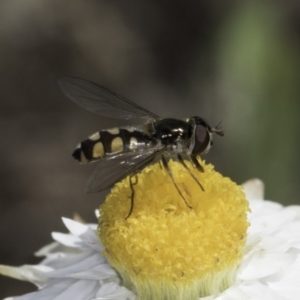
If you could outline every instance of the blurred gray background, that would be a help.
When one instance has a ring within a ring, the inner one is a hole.
[[[214,164],[217,170],[239,183],[254,177],[260,177],[266,184],[266,198],[286,204],[299,204],[299,158],[300,56],[300,1],[161,1],[116,0],[110,1],[80,0],[1,0],[0,5],[0,123],[1,150],[0,221],[0,264],[16,265],[39,262],[32,253],[51,241],[51,231],[65,231],[60,216],[72,217],[76,211],[88,222],[96,222],[94,211],[106,194],[84,195],[85,183],[94,166],[80,166],[70,157],[75,145],[92,133],[100,129],[123,124],[118,121],[99,117],[76,106],[62,94],[57,85],[57,79],[64,76],[77,76],[99,83],[162,116],[188,117],[195,114],[204,117],[214,126],[221,121],[226,133],[225,138],[216,138],[214,147],[205,159]],[[0,276],[0,298],[21,294],[35,289],[32,285]]]

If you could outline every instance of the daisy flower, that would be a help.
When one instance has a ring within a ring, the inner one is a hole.
[[[137,183],[134,187],[134,205],[130,217],[126,218],[131,206],[131,192],[128,177],[115,186],[100,209],[99,224],[83,224],[63,217],[64,223],[70,233],[51,233],[55,242],[37,251],[36,256],[46,257],[37,265],[25,265],[18,267],[0,266],[1,274],[34,283],[38,288],[37,292],[5,299],[14,300],[63,300],[67,299],[86,300],[110,299],[115,300],[149,300],[153,299],[188,300],[198,299],[213,300],[253,299],[288,300],[300,299],[300,206],[284,207],[277,203],[263,200],[263,183],[258,180],[252,180],[240,186],[215,171],[212,166],[202,162],[205,172],[193,172],[204,188],[203,192],[192,177],[179,163],[170,161],[170,165],[177,184],[188,203],[179,195],[172,182],[158,164],[146,168],[136,177]]]

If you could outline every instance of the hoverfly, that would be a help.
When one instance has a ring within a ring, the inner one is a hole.
[[[76,77],[67,77],[59,80],[60,87],[67,97],[81,107],[87,110],[102,116],[126,120],[136,118],[145,119],[145,123],[137,126],[125,126],[103,130],[93,134],[79,144],[73,153],[75,159],[83,163],[99,161],[99,164],[87,183],[87,193],[93,193],[102,191],[111,187],[117,182],[129,176],[131,192],[131,207],[126,219],[132,214],[134,200],[134,191],[132,178],[146,166],[160,159],[163,166],[186,205],[191,208],[175,181],[172,173],[169,167],[167,158],[176,156],[177,160],[182,164],[204,192],[204,188],[191,171],[185,161],[190,160],[192,164],[198,171],[203,172],[203,168],[197,159],[198,155],[207,153],[212,145],[213,134],[224,136],[222,128],[218,126],[210,127],[202,118],[197,116],[188,118],[184,120],[172,118],[162,118],[129,100],[97,84]]]

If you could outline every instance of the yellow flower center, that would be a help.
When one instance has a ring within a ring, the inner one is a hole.
[[[99,235],[105,248],[105,255],[110,263],[119,273],[123,280],[124,285],[135,292],[140,300],[192,300],[200,297],[219,293],[234,283],[237,266],[241,260],[247,229],[249,225],[246,214],[249,209],[247,201],[241,187],[237,185],[229,179],[214,171],[213,166],[200,161],[204,169],[203,173],[196,170],[191,164],[187,163],[194,175],[204,187],[204,192],[192,177],[179,162],[170,161],[169,165],[179,189],[184,197],[192,208],[189,208],[176,189],[172,181],[165,170],[157,163],[144,169],[137,177],[137,184],[133,186],[135,194],[132,214],[126,219],[131,207],[131,191],[128,177],[116,184],[104,203],[100,208]]]

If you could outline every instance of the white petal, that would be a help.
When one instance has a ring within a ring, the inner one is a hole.
[[[111,277],[116,275],[115,271],[107,264],[105,259],[98,253],[93,253],[93,255],[88,256],[84,257],[80,260],[78,260],[74,263],[69,264],[64,267],[59,267],[55,271],[49,272],[46,275],[49,277],[70,277],[81,278],[80,274],[86,278],[94,279],[94,274],[99,268],[101,271],[97,274],[102,277],[97,279],[107,279]],[[96,266],[98,269],[94,269]]]
[[[53,242],[43,247],[37,251],[35,252],[35,256],[39,257],[43,257],[48,255],[54,252],[57,252],[57,250],[60,246],[57,242]]]
[[[90,226],[82,224],[66,218],[62,218],[65,225],[71,233],[78,237],[87,245],[91,248],[99,252],[101,252],[104,250],[96,233],[94,229],[90,228]]]
[[[251,212],[249,217],[253,219],[259,216],[265,216],[271,213],[280,212],[283,208],[283,206],[282,205],[278,203],[265,200],[253,199],[249,201],[250,205]]]
[[[286,210],[282,209],[278,211],[274,212],[273,210],[269,212],[267,208],[268,207],[264,208],[265,212],[265,214],[255,215],[249,216],[249,220],[250,224],[249,233],[260,232],[264,231],[264,234],[272,234],[277,231],[281,228],[286,224],[290,223],[296,216],[296,212],[294,212],[290,210]]]
[[[56,232],[52,232],[52,238],[56,241],[65,246],[75,248],[89,248],[79,237],[69,234],[60,233]]]
[[[295,219],[298,221],[293,221],[289,223],[283,224],[278,232],[275,232],[274,235],[279,238],[284,239],[291,247],[295,247],[298,249],[300,249],[300,220],[297,220],[297,215]]]
[[[267,251],[262,251],[258,252],[255,252],[252,256],[246,267],[238,274],[238,278],[245,281],[258,279],[274,274],[279,271],[288,267],[297,260],[297,255],[289,253],[274,253]]]
[[[247,181],[241,185],[244,187],[244,191],[248,200],[251,199],[264,199],[264,184],[260,179],[256,179],[256,178]]]
[[[283,296],[274,291],[267,286],[257,281],[253,281],[252,283],[251,281],[240,285],[241,289],[249,295],[251,296],[251,299],[256,300],[290,300],[290,299]]]
[[[53,270],[52,269],[46,266],[40,265],[25,265],[18,267],[14,267],[2,265],[0,265],[0,274],[17,279],[31,282],[37,285],[38,286],[42,286],[48,279],[48,278],[44,276],[43,272],[49,271]]]
[[[57,255],[51,255],[49,256],[41,262],[41,264],[49,266],[53,268],[54,269],[59,269],[67,267],[71,265],[76,264],[81,261],[94,254],[95,252],[90,250],[86,251],[77,251],[73,253],[59,253],[57,257]]]
[[[59,259],[66,256],[66,255],[71,254],[79,253],[79,254],[86,250],[87,249],[75,248],[67,247],[57,242],[54,242],[42,248],[35,253],[35,256],[40,257],[45,257],[45,256],[51,260],[58,258]]]
[[[253,297],[246,292],[241,289],[238,285],[233,285],[235,286],[232,286],[223,292],[215,298],[212,298],[212,300],[254,300]],[[202,300],[202,298],[198,299],[201,300]],[[203,299],[207,300],[206,298]],[[254,299],[257,300],[259,299]]]
[[[269,236],[267,235],[263,236],[257,233],[255,234],[249,234],[244,252],[244,260],[254,254],[252,253],[258,252],[279,253],[284,253],[288,251],[291,247],[291,244],[287,241],[285,239],[274,236]]]
[[[57,291],[56,296],[49,299],[58,300],[67,300],[71,299],[82,300],[92,299],[95,295],[96,294],[98,289],[99,289],[99,284],[97,281],[93,280],[81,280],[77,281],[70,281],[70,283],[65,284],[65,283],[61,285],[61,289]],[[50,286],[49,290],[52,292],[54,286]],[[36,298],[39,300],[42,298]],[[31,299],[29,300],[33,300],[35,299]]]
[[[68,277],[73,278],[89,279],[98,280],[106,280],[108,279],[113,280],[114,278],[118,278],[118,276],[115,270],[108,264],[101,264],[103,265],[96,266],[88,270],[80,272],[75,273],[68,275]]]
[[[88,300],[94,298],[99,288],[99,284],[97,281],[77,280],[69,280],[71,279],[61,280],[56,279],[50,281],[46,287],[41,290],[18,297],[13,297],[13,300],[67,300],[71,299],[82,300]]]
[[[130,291],[124,287],[120,287],[120,286],[112,282],[102,285],[101,287],[96,295],[97,296],[91,300],[135,300],[136,296]]]
[[[300,221],[300,206],[298,205],[292,205],[285,208],[287,210],[291,210],[295,212],[296,212],[296,216],[295,220],[298,221]]]
[[[298,257],[295,263],[290,266],[286,268],[281,272],[280,276],[273,278],[274,277],[268,278],[267,279],[267,283],[270,288],[289,299],[295,300],[299,300],[300,290],[300,259],[299,250],[298,253]]]
[[[63,222],[67,228],[73,235],[78,236],[82,235],[83,234],[89,229],[88,225],[80,223],[70,219],[64,217],[62,218]]]

